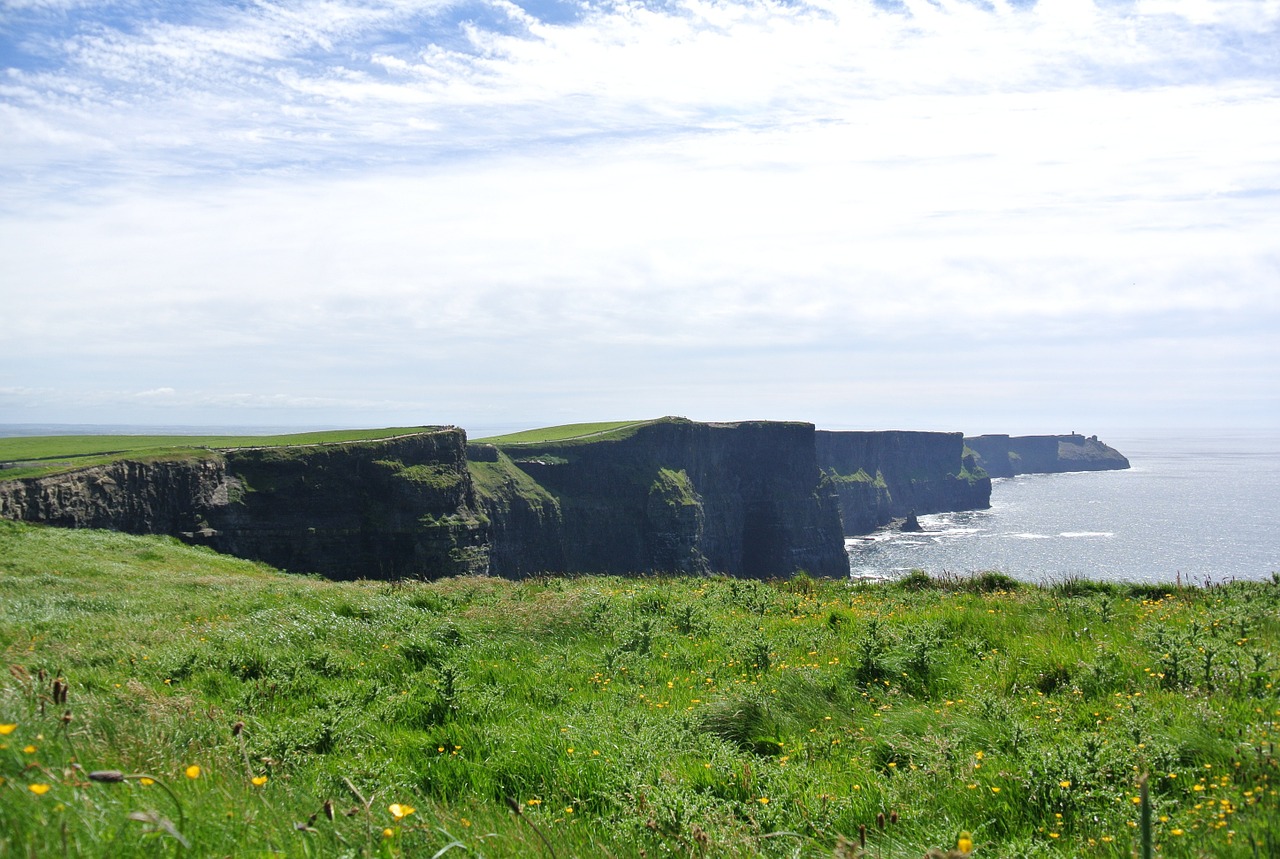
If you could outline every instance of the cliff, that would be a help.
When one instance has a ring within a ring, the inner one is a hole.
[[[598,439],[502,445],[500,451],[477,445],[471,460],[482,508],[491,523],[491,571],[501,575],[521,575],[535,570],[530,559],[541,559],[554,572],[634,573],[638,572],[725,573],[752,578],[787,575],[801,569],[816,575],[845,575],[848,568],[838,507],[816,464],[813,425],[800,423],[758,422],[714,424],[668,418]]]
[[[225,450],[228,502],[210,511],[208,544],[219,551],[264,561],[286,570],[317,572],[333,578],[427,578],[485,571],[488,565],[487,524],[476,512],[476,501],[466,461],[466,433],[456,428],[443,428],[389,440],[294,447]]]
[[[206,450],[118,461],[52,475],[0,481],[0,516],[27,521],[175,536],[292,571],[320,573],[333,578],[427,578],[481,572],[517,577],[541,573],[718,573],[757,578],[789,575],[799,569],[827,577],[847,574],[843,535],[868,532],[898,516],[989,507],[991,475],[1128,467],[1128,461],[1095,438],[982,436],[965,441],[959,433],[897,432],[817,432],[811,424],[778,422],[702,423],[667,417],[558,441],[469,444],[458,428],[433,428],[377,440]]]
[[[891,431],[843,432],[816,432],[816,461],[837,493],[846,535],[867,533],[897,517],[948,511],[983,509],[990,506],[991,479],[966,457],[962,433]]]
[[[449,427],[382,441],[211,451],[177,460],[145,461],[126,460],[50,476],[0,482],[0,516],[67,527],[112,529],[135,533],[168,534],[292,571],[320,573],[333,578],[435,577],[487,569],[487,524],[475,512],[475,500],[465,456],[465,433]]]
[[[965,445],[974,453],[977,464],[993,477],[1010,477],[1021,474],[1128,469],[1130,465],[1127,459],[1116,450],[1099,441],[1096,435],[1087,437],[1073,433],[1068,435],[1014,436],[993,434],[966,438]]]
[[[227,503],[225,461],[213,453],[206,456],[157,461],[124,460],[46,477],[0,481],[0,517],[72,528],[101,528],[140,534],[175,534],[198,529],[210,510]]]

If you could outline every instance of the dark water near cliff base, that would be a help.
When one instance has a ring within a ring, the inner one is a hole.
[[[896,578],[915,568],[934,574],[999,570],[1024,581],[1039,582],[1075,577],[1101,580],[1200,583],[1233,579],[1267,579],[1280,570],[1280,431],[1263,431],[1181,435],[1166,432],[1137,435],[1101,435],[1101,439],[1127,455],[1133,468],[1123,471],[1022,476],[994,481],[991,510],[920,516],[925,533],[882,532],[846,541],[853,576]]]

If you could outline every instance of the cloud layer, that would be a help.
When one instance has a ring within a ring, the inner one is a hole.
[[[10,348],[0,367],[0,420],[157,420],[362,423],[528,421],[681,413],[696,417],[790,417],[840,425],[992,429],[1196,420],[1275,424],[1280,310],[1280,1],[1183,0],[992,2],[792,2],[546,3],[313,0],[252,4],[7,0],[0,27],[0,232]]]

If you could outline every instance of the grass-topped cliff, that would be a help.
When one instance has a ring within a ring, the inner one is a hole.
[[[70,435],[0,438],[0,481],[43,476],[130,459],[141,461],[177,460],[215,456],[218,451],[259,447],[307,446],[379,440],[414,434],[430,427],[324,431],[268,436],[217,435],[213,436],[169,435]]]
[[[0,456],[21,456],[20,467],[0,470],[0,517],[77,528],[108,528],[139,534],[166,534],[201,543],[239,557],[261,560],[295,572],[318,572],[337,578],[434,577],[487,570],[486,522],[477,514],[466,458],[465,434],[457,428],[357,430],[268,437],[58,437],[6,440]],[[157,447],[181,439],[187,447]]]
[[[1201,589],[1071,582],[1032,588],[999,576],[855,586],[846,582],[587,577],[514,582],[482,577],[423,583],[332,582],[290,575],[162,538],[0,523],[0,650],[9,669],[0,685],[0,855],[29,856],[684,856],[915,857],[952,848],[969,832],[976,857],[1132,857],[1142,840],[1141,776],[1149,777],[1151,831],[1156,856],[1273,857],[1280,848],[1275,743],[1279,738],[1280,585],[1255,581]]]
[[[756,578],[783,575],[802,569],[818,575],[843,575],[848,571],[839,512],[830,489],[822,483],[811,423],[765,421],[707,423],[669,416],[658,420],[569,425],[472,442],[468,454],[479,503],[493,525],[490,559],[494,573],[517,576],[540,571],[579,573],[719,572]]]

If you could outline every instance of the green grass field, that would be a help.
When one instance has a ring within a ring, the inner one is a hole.
[[[499,445],[513,445],[550,442],[607,440],[613,438],[624,438],[636,429],[646,425],[659,422],[658,420],[620,421],[572,424],[541,428],[474,440]]]
[[[1274,857],[1280,849],[1276,771],[1280,582],[1233,583],[1208,589],[1110,586],[1072,580],[1050,587],[1021,586],[999,575],[940,581],[917,574],[898,584],[672,578],[447,579],[432,583],[337,583],[290,575],[164,539],[0,523],[0,643],[7,669],[0,680],[0,856],[479,856],[500,857],[641,856],[916,857],[945,855],[967,831],[977,857],[1138,856],[1141,827],[1140,777],[1149,776],[1153,853],[1171,857]]]
[[[419,432],[427,427],[326,431],[268,436],[109,435],[74,435],[0,438],[0,464],[19,464],[0,471],[0,479],[14,479],[46,475],[72,469],[104,464],[124,458],[139,460],[177,459],[209,455],[211,451],[241,448],[346,443],[381,439]]]

